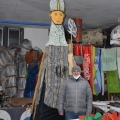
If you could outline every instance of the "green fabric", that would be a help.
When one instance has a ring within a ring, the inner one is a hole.
[[[117,58],[116,53],[116,48],[112,48],[110,49],[102,49],[101,55],[102,63],[102,67],[103,71],[112,71],[117,69],[116,60],[116,56]]]
[[[120,79],[118,77],[118,71],[116,70],[114,71],[107,71],[106,74],[107,80],[107,84],[108,92],[111,93],[120,93]]]
[[[28,71],[26,71],[26,76],[24,77],[28,78]]]
[[[98,111],[94,116],[95,117],[90,116],[86,116],[86,118],[82,120],[101,120],[102,116]]]

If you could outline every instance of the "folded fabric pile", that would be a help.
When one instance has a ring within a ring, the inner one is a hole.
[[[120,102],[111,102],[107,105],[109,105],[120,108]]]

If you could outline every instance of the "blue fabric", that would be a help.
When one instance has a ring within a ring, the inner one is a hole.
[[[81,116],[85,115],[85,113],[83,112],[76,113],[67,111],[65,113],[65,120],[76,119],[80,118],[78,117]]]
[[[23,120],[30,120],[30,117],[28,117]]]
[[[95,71],[96,75],[95,73],[94,84],[94,89],[95,93],[93,94],[97,94],[101,93],[101,92],[102,87],[101,89],[102,85],[101,70],[101,66],[100,57],[101,59],[100,53],[100,49],[99,48],[95,48],[96,50],[95,49],[96,52],[95,59],[94,63],[96,72]]]
[[[26,80],[26,86],[24,92],[24,97],[27,98],[32,98],[34,94],[35,85],[38,72],[39,68],[38,64],[33,65],[35,66],[28,65],[27,71],[28,73]]]

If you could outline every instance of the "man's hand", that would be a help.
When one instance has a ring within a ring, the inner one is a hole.
[[[59,115],[63,116],[65,114],[63,112],[59,112]]]

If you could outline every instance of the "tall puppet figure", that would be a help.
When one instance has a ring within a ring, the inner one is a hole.
[[[44,59],[41,72],[40,74],[40,78],[38,80],[38,86],[39,86],[37,91],[35,99],[34,110],[34,115],[36,114],[37,104],[38,106],[39,102],[41,94],[42,89],[43,81],[45,81],[45,90],[44,103],[48,106],[52,107],[53,108],[57,108],[57,98],[59,91],[60,87],[63,82],[68,76],[68,46],[65,38],[64,29],[62,25],[65,16],[64,11],[64,1],[62,0],[50,0],[50,10],[51,10],[49,15],[52,21],[51,20],[51,24],[49,36],[49,40],[47,44],[46,45],[46,51],[44,55]]]

